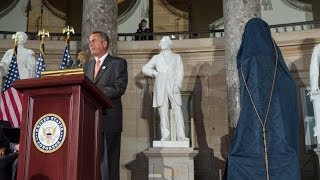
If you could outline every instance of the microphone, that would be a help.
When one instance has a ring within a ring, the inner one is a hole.
[[[74,61],[74,62],[72,66],[72,68],[75,68],[80,67],[80,61],[81,60],[77,59],[75,60]]]
[[[72,67],[74,61],[71,59],[70,60],[67,66],[68,69]]]
[[[77,66],[79,66],[80,62],[80,60],[78,59],[76,59],[75,64]]]

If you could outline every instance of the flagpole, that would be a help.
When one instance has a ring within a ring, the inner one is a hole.
[[[14,40],[14,54],[17,58],[18,47],[17,49],[18,39],[17,33],[16,33],[12,35],[12,39]]]
[[[38,60],[37,60],[35,76],[36,77],[38,78],[41,77],[41,73],[45,70],[45,64],[44,59],[45,49],[45,45],[44,41],[46,36],[48,37],[51,35],[49,35],[50,33],[44,29],[43,30],[38,32],[38,35],[41,39],[40,48],[39,46],[40,51]]]
[[[41,39],[40,49],[44,55],[45,50],[44,43],[44,41],[46,36],[49,37],[50,37],[50,35],[49,31],[48,31],[44,29],[41,30],[43,31],[38,31],[38,35]]]
[[[63,34],[67,34],[66,41],[66,43],[68,44],[68,48],[70,44],[70,33],[74,33],[73,34],[75,33],[74,28],[70,26],[65,26],[67,27],[63,28]]]
[[[14,39],[14,50],[6,78],[4,83],[3,90],[0,97],[0,119],[6,121],[10,122],[11,126],[18,128],[20,125],[21,116],[22,110],[22,93],[18,92],[13,86],[12,88],[12,83],[16,80],[20,79],[19,71],[17,61],[17,56],[18,48],[17,50],[18,41],[18,37],[17,33],[16,33],[12,35],[12,39]]]
[[[70,62],[71,62],[70,51],[69,44],[70,46],[70,33],[74,33],[72,34],[76,33],[74,32],[74,28],[69,26],[65,26],[67,27],[63,28],[63,34],[66,34],[66,40],[65,38],[66,45],[65,43],[65,48],[63,56],[60,67],[60,69],[70,68],[71,67]]]

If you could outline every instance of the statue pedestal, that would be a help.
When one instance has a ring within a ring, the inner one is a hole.
[[[189,140],[187,141],[153,141],[153,146],[154,148],[159,147],[190,147],[190,145],[188,144],[190,144]]]
[[[154,148],[151,148],[143,153],[149,158],[149,169],[148,180],[158,180],[162,179],[171,180],[194,180],[194,158],[198,152],[192,148],[188,147],[158,147]]]
[[[314,130],[314,136],[317,137],[317,143],[319,147],[320,141],[320,91],[313,91],[315,92],[311,92],[311,94],[310,99],[312,100],[314,113],[315,122],[315,126],[313,130]]]
[[[313,149],[316,154],[317,154],[318,158],[318,174],[320,171],[319,167],[320,161],[320,148],[318,143],[317,148]]]

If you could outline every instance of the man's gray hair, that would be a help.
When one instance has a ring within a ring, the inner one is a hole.
[[[108,45],[110,40],[110,39],[107,33],[100,31],[95,31],[90,34],[100,34],[101,38],[106,41],[107,41]]]

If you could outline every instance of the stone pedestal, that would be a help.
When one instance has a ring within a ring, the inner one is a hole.
[[[156,148],[151,148],[143,153],[149,158],[149,168],[148,179],[151,180],[194,180],[194,158],[198,152],[188,147],[187,148],[183,147],[158,147]]]
[[[161,147],[181,147],[185,148],[190,147],[190,141],[153,141],[153,146],[154,148]]]
[[[318,169],[318,173],[320,173],[320,167],[319,169],[320,161],[320,148],[318,143],[317,148],[313,149],[316,154],[317,154],[318,158],[318,167],[317,165]],[[319,178],[318,177],[318,179],[319,179]]]
[[[317,145],[319,149],[320,141],[320,91],[313,91],[315,92],[311,92],[310,95],[311,95],[310,98],[313,104],[314,115],[315,121],[315,126],[313,130],[314,132],[314,136],[317,137]]]

